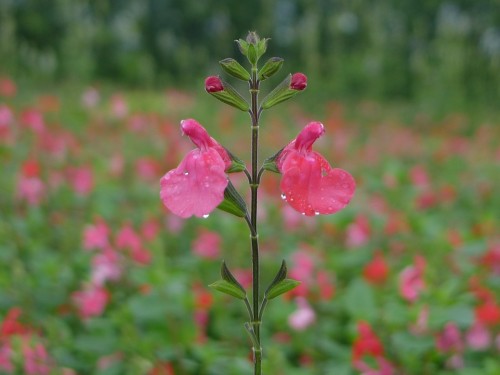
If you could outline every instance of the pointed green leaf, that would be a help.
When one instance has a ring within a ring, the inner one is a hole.
[[[219,63],[224,71],[232,76],[241,80],[248,81],[251,79],[250,73],[234,59],[231,58],[227,58],[220,61],[219,62]]]
[[[247,57],[249,61],[253,66],[257,64],[258,58],[257,51],[255,45],[251,44],[248,45]]]
[[[284,279],[279,282],[272,287],[267,291],[266,292],[265,297],[269,300],[274,299],[274,298],[291,290],[298,286],[300,283],[299,281],[291,279]]]
[[[258,75],[259,80],[264,80],[272,76],[280,70],[282,66],[284,61],[282,58],[278,57],[272,57],[265,63],[263,67],[259,70]]]
[[[248,54],[248,47],[249,45],[245,40],[241,39],[237,39],[239,40],[235,40],[241,53],[246,57]]]
[[[222,80],[223,87],[223,91],[207,92],[211,95],[223,102],[230,105],[243,111],[248,111],[250,107],[246,100],[228,83]]]
[[[277,173],[281,173],[277,166],[277,160],[281,154],[282,150],[283,152],[283,147],[282,149],[272,156],[266,159],[263,164],[263,169],[266,170]]]
[[[225,280],[219,280],[209,285],[209,287],[214,289],[218,291],[232,296],[239,299],[245,299],[246,295],[247,294],[236,286]]]
[[[221,267],[221,275],[222,279],[232,284],[242,291],[246,296],[246,292],[242,285],[239,283],[230,271],[225,262],[226,261],[223,261]]]
[[[285,260],[283,260],[280,268],[275,277],[268,287],[266,291],[266,295],[268,293],[271,288],[277,284],[285,279],[287,275],[287,268]]]
[[[224,199],[217,208],[234,215],[240,217],[245,217],[247,213],[247,209],[246,204],[242,197],[234,187],[230,180],[224,192]]]

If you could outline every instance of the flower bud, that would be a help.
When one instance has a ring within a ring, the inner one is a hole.
[[[205,89],[208,93],[212,93],[219,92],[224,90],[223,84],[221,80],[218,76],[210,76],[206,78],[205,83]]]
[[[226,59],[219,61],[219,63],[224,71],[232,76],[241,80],[248,81],[251,79],[250,73],[242,66],[235,60],[231,58],[226,58]]]
[[[260,80],[264,80],[272,76],[280,70],[283,64],[283,59],[279,57],[273,57],[268,60],[260,70],[258,74],[259,81]]]
[[[209,76],[205,81],[205,88],[207,92],[219,100],[227,104],[239,109],[243,111],[249,111],[249,105],[243,97],[228,83],[223,81],[217,76]]]
[[[304,74],[300,73],[294,73],[291,78],[290,87],[291,89],[300,91],[304,90],[307,86],[307,78]]]
[[[267,109],[272,107],[280,103],[289,99],[305,89],[307,85],[307,78],[304,74],[300,73],[296,73],[293,75],[289,75],[272,91],[264,98],[262,105],[262,109]]]

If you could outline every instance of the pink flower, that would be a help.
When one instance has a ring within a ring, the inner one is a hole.
[[[45,194],[45,185],[39,177],[40,171],[40,166],[35,160],[27,160],[22,166],[21,173],[18,178],[16,195],[19,200],[25,201],[32,206],[36,206],[40,204]]]
[[[443,353],[448,353],[450,352],[455,353],[463,351],[463,343],[460,330],[455,323],[451,322],[445,325],[444,329],[440,332],[436,338],[436,346],[438,350]]]
[[[307,86],[307,77],[302,73],[296,73],[292,75],[290,84],[290,88],[294,90],[300,91],[304,90]]]
[[[13,115],[11,109],[6,105],[0,105],[0,130],[9,128],[9,127],[12,123],[13,119]]]
[[[467,344],[471,349],[476,350],[482,350],[487,349],[490,345],[492,340],[491,335],[488,329],[484,325],[479,322],[475,322],[469,329],[466,333],[466,340]]]
[[[83,246],[85,250],[93,250],[97,249],[104,250],[108,247],[109,242],[108,241],[109,229],[106,223],[102,220],[97,220],[96,224],[86,226],[84,230],[83,239]]]
[[[302,297],[297,297],[296,302],[299,308],[291,314],[288,319],[288,322],[291,328],[298,331],[303,331],[312,324],[313,324],[316,318],[316,315],[314,311],[308,303],[306,299]]]
[[[100,99],[100,96],[99,92],[96,88],[90,87],[82,94],[82,103],[86,108],[91,109],[97,106],[98,103]]]
[[[98,316],[102,314],[108,302],[109,298],[109,294],[106,289],[98,286],[91,285],[84,290],[75,292],[72,294],[73,300],[77,307],[79,311],[80,316],[84,319],[88,319],[92,317]]]
[[[415,302],[421,292],[425,288],[425,284],[423,279],[423,275],[425,267],[425,259],[420,256],[415,256],[415,264],[407,267],[400,273],[399,278],[399,287],[400,293],[407,301],[411,302]]]
[[[133,228],[128,222],[122,226],[118,233],[116,237],[116,247],[123,250],[128,248],[129,250],[141,247],[142,245],[142,240]]]
[[[2,342],[4,343],[0,343],[0,371],[2,371],[6,373],[13,373],[14,369],[11,359],[13,352],[11,346],[9,342]]]
[[[50,360],[47,352],[45,347],[41,343],[37,343],[34,347],[29,346],[27,343],[23,345],[24,369],[26,375],[49,375],[51,371]]]
[[[206,78],[205,83],[205,90],[210,93],[213,92],[219,92],[224,90],[224,88],[221,79],[217,76],[210,76]]]
[[[69,182],[76,193],[81,196],[86,196],[92,191],[94,183],[93,182],[93,175],[91,167],[72,167],[68,169],[68,176]]]
[[[21,123],[26,126],[32,129],[36,133],[42,133],[45,129],[45,124],[42,113],[35,109],[28,109],[23,111],[21,115]]]
[[[122,270],[119,263],[119,257],[117,253],[110,249],[108,249],[103,252],[94,256],[92,260],[92,272],[91,279],[93,284],[98,286],[102,286],[107,280],[116,281],[119,279],[122,273]]]
[[[0,95],[6,97],[11,97],[15,96],[17,91],[17,87],[14,81],[7,77],[0,77]]]
[[[219,256],[221,247],[221,238],[219,234],[215,232],[204,230],[199,235],[192,245],[193,253],[202,258],[211,259],[215,259]]]
[[[119,94],[116,94],[112,96],[111,101],[111,110],[113,115],[118,119],[120,119],[126,116],[128,112],[128,107],[126,102],[124,98]]]
[[[323,124],[316,122],[311,122],[301,131],[297,138],[287,145],[280,154],[277,161],[277,167],[283,175],[280,186],[286,201],[297,211],[308,216],[323,214],[332,214],[342,209],[350,202],[355,190],[355,182],[351,175],[342,169],[332,168],[323,156],[316,152],[312,151],[312,145],[324,132]]]
[[[363,215],[358,215],[355,221],[348,226],[346,234],[347,235],[346,244],[349,247],[355,247],[362,246],[367,243],[370,237],[371,231],[371,226],[369,220]]]
[[[160,197],[166,207],[175,214],[183,218],[187,218],[193,215],[199,217],[205,217],[217,207],[224,200],[224,191],[228,183],[225,169],[232,163],[226,150],[215,141],[199,123],[192,119],[181,121],[182,132],[189,137],[198,148],[189,152],[176,169],[169,171],[161,180],[161,188]]]

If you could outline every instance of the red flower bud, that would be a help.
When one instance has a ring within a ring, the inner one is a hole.
[[[217,76],[210,76],[206,78],[205,83],[205,88],[207,92],[211,93],[223,91],[224,89],[221,79]]]
[[[290,85],[290,89],[300,91],[304,90],[307,86],[307,78],[304,74],[300,73],[296,73],[292,75]]]

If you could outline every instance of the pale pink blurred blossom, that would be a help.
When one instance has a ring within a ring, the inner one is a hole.
[[[0,104],[0,130],[9,128],[12,124],[13,120],[13,115],[11,109],[6,105],[2,104],[1,106]]]
[[[352,223],[347,227],[346,236],[346,245],[351,248],[356,247],[362,246],[367,243],[370,237],[371,230],[371,226],[369,221],[367,217],[363,215],[358,215],[353,223]]]
[[[26,126],[32,130],[36,133],[42,133],[45,129],[45,124],[42,113],[35,109],[27,109],[22,112],[21,117],[21,123]]]
[[[117,235],[115,240],[115,244],[118,249],[123,250],[127,249],[131,250],[142,246],[142,241],[140,237],[136,232],[130,223],[127,223],[122,226]]]
[[[141,234],[146,241],[151,241],[155,239],[158,235],[160,231],[160,223],[155,219],[149,219],[142,224],[141,229]]]
[[[464,367],[464,362],[463,355],[460,353],[456,353],[451,356],[450,356],[446,362],[446,364],[447,368],[451,369],[456,370],[460,369]]]
[[[148,117],[142,114],[134,114],[129,118],[128,125],[130,130],[136,132],[140,132],[146,129],[148,124]]]
[[[479,322],[475,322],[468,330],[465,334],[466,342],[468,347],[474,350],[483,350],[488,348],[491,344],[492,339],[491,334],[487,327],[483,325],[483,324]]]
[[[109,233],[109,228],[105,221],[98,219],[95,224],[87,225],[84,230],[83,237],[83,248],[86,250],[94,250],[98,249],[101,250],[105,250],[109,245],[109,239],[108,241]]]
[[[221,243],[222,241],[220,236],[218,233],[206,230],[202,230],[198,235],[192,245],[193,253],[202,258],[209,259],[218,259],[221,249]]]
[[[17,190],[16,194],[18,199],[22,201],[26,201],[29,205],[34,206],[38,206],[42,201],[45,195],[45,185],[39,177],[35,176],[29,177],[22,175],[20,175],[17,182]]]
[[[137,160],[135,165],[138,176],[147,181],[156,180],[161,175],[160,171],[161,167],[160,163],[156,160],[148,157],[144,157]]]
[[[288,318],[288,322],[291,328],[297,331],[302,331],[306,329],[315,322],[316,318],[316,314],[305,298],[301,297],[297,297],[295,300],[297,304],[298,309],[293,312]]]
[[[13,97],[15,96],[17,91],[17,87],[14,81],[11,79],[7,77],[0,77],[0,95],[6,97]]]
[[[108,302],[109,298],[109,294],[105,288],[93,285],[89,285],[83,290],[74,292],[72,295],[73,300],[78,309],[80,316],[84,319],[88,319],[92,317],[98,316],[102,314]]]
[[[107,249],[101,253],[94,256],[92,260],[92,267],[91,280],[94,285],[98,286],[102,286],[108,280],[112,281],[116,281],[120,278],[122,273],[122,269],[120,265],[120,259],[118,254],[114,250],[110,249]]]
[[[116,94],[111,97],[111,111],[114,117],[118,119],[121,119],[125,117],[128,113],[128,107],[126,102],[124,98],[120,94]]]
[[[425,259],[421,256],[416,256],[414,260],[414,264],[405,268],[399,275],[399,289],[401,296],[405,299],[410,302],[415,302],[419,296],[421,292],[425,289],[425,283],[423,278],[423,274],[425,269]]]
[[[109,160],[108,168],[111,175],[115,177],[118,177],[122,175],[125,167],[125,160],[124,156],[120,153],[114,153]]]
[[[419,164],[417,165],[416,165],[410,169],[410,178],[412,183],[415,187],[426,188],[430,186],[430,179],[427,170],[423,165]]]
[[[81,98],[83,106],[87,108],[88,109],[92,109],[96,107],[99,102],[100,98],[100,96],[99,92],[96,88],[92,87],[90,87],[84,91]]]
[[[176,215],[172,214],[168,214],[167,216],[166,214],[166,224],[165,224],[168,231],[174,234],[179,233],[183,228],[185,224],[185,220],[184,220]]]
[[[410,327],[410,332],[411,332],[415,335],[420,335],[425,334],[428,330],[428,323],[429,315],[430,311],[429,306],[425,305],[420,309],[417,319],[416,323],[411,326]]]
[[[131,256],[133,260],[137,263],[141,265],[146,265],[151,263],[152,257],[151,252],[146,249],[142,247],[136,247],[138,248],[133,248],[131,251]]]
[[[462,352],[464,348],[464,344],[462,338],[461,332],[456,324],[452,322],[448,322],[445,326],[441,332],[439,332],[436,338],[436,347],[440,352],[445,353],[455,353]]]

